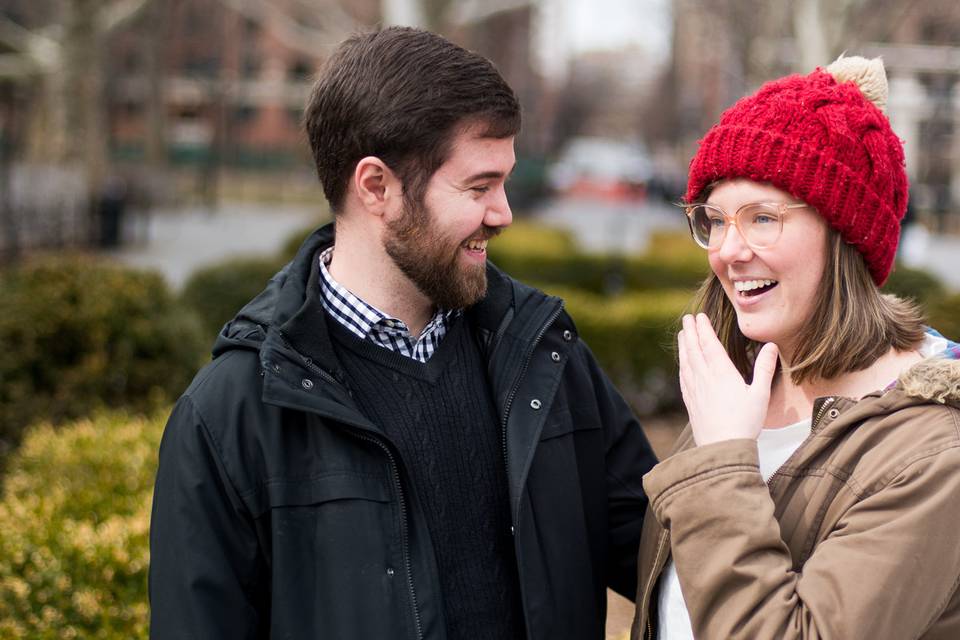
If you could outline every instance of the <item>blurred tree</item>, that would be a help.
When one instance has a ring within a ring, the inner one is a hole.
[[[34,111],[27,142],[30,158],[38,161],[78,163],[83,166],[88,189],[93,192],[104,179],[107,169],[106,109],[103,88],[104,54],[107,38],[134,18],[147,6],[150,0],[64,0],[56,4],[48,3],[46,15],[29,26],[16,22],[7,11],[0,14],[0,42],[11,51],[3,56],[0,72],[6,78],[41,80],[40,101]]]
[[[850,37],[851,22],[860,8],[869,3],[869,0],[793,0],[793,23],[796,45],[796,71],[805,72],[828,63],[842,53]]]

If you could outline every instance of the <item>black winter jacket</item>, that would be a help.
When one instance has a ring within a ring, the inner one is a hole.
[[[381,430],[358,411],[334,356],[318,291],[317,252],[334,240],[331,226],[312,234],[293,261],[220,332],[212,361],[199,374],[175,406],[162,440],[151,527],[151,638],[166,640],[272,638],[313,639],[441,639],[446,637],[439,580],[428,530],[402,460]],[[488,296],[466,312],[477,329],[504,435],[516,553],[527,633],[530,640],[603,638],[607,585],[632,599],[636,591],[636,554],[646,502],[640,479],[656,462],[639,424],[579,338],[560,301],[514,281],[490,265]]]

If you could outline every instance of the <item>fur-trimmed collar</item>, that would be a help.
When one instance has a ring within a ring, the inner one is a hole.
[[[960,405],[960,344],[948,341],[946,349],[910,367],[899,376],[898,382],[906,394],[939,403]],[[944,338],[931,328],[927,333],[936,338]]]

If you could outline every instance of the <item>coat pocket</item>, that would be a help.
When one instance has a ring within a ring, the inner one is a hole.
[[[404,621],[409,614],[399,533],[399,520],[388,478],[343,470],[305,479],[286,478],[264,483],[260,494],[262,527],[269,532],[271,555],[273,635],[280,637],[391,638],[398,634],[398,621]]]
[[[573,407],[565,406],[554,411],[545,423],[540,436],[540,441],[545,441],[575,432],[599,429],[602,427],[596,405],[583,405]]]
[[[367,500],[377,502],[389,502],[390,496],[386,478],[374,475],[347,471],[336,471],[306,478],[276,478],[265,481],[256,493],[249,496],[248,505],[256,518],[273,508],[306,506],[341,500]]]

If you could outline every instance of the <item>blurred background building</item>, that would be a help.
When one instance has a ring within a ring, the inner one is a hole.
[[[759,0],[193,0],[0,0],[0,251],[5,258],[31,247],[120,243],[132,235],[124,223],[116,229],[103,222],[104,200],[120,198],[127,211],[195,200],[214,208],[224,199],[261,198],[275,192],[308,200],[319,198],[299,121],[312,78],[336,43],[353,31],[399,22],[433,29],[493,59],[517,92],[525,110],[524,130],[518,141],[519,164],[511,187],[515,205],[524,210],[552,189],[593,188],[623,197],[677,197],[682,191],[686,163],[698,139],[724,108],[768,78],[825,64],[843,51],[883,56],[892,83],[889,115],[906,144],[915,215],[936,231],[960,231],[960,162],[956,89],[960,65],[960,5],[949,0],[805,0],[768,2]],[[618,158],[643,170],[617,171]]]

